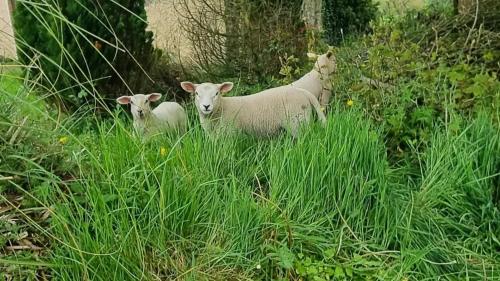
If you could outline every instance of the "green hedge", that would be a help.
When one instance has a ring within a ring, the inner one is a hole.
[[[331,44],[335,44],[339,43],[344,35],[354,32],[366,31],[368,28],[369,22],[374,18],[377,11],[377,5],[371,0],[323,0],[323,25],[327,41]]]
[[[117,96],[131,91],[138,92],[149,82],[142,68],[148,69],[153,60],[152,33],[146,31],[147,23],[143,0],[91,1],[55,0],[43,0],[38,2],[26,1],[18,1],[14,17],[15,34],[18,41],[18,52],[21,62],[26,65],[34,65],[29,72],[32,81],[39,81],[40,92],[48,95],[52,100],[60,102],[66,109],[73,110],[88,102],[94,103],[96,97],[104,97],[104,103],[95,103],[102,105],[111,102]]]

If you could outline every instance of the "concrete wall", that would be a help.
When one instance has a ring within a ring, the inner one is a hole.
[[[189,62],[192,52],[187,35],[181,28],[182,18],[179,14],[181,7],[180,5],[176,4],[177,0],[158,0],[154,1],[148,1],[146,5],[146,10],[149,24],[148,29],[154,32],[154,46],[172,53],[179,57],[184,62]]]
[[[16,53],[14,40],[13,33],[11,12],[11,8],[9,4],[9,0],[0,0],[0,56],[11,58],[16,58]]]

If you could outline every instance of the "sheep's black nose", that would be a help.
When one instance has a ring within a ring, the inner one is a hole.
[[[211,105],[203,105],[205,108],[205,110],[208,110],[210,106]]]
[[[139,115],[142,116],[143,114],[143,110],[138,110]]]

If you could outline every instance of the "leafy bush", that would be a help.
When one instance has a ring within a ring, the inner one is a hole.
[[[383,19],[373,26],[373,34],[364,38],[361,43],[351,45],[347,48],[339,48],[339,55],[339,72],[346,75],[339,75],[335,85],[336,99],[344,103],[352,99],[355,106],[364,108],[367,115],[383,126],[387,144],[392,156],[398,158],[416,155],[403,153],[415,149],[425,148],[430,141],[430,136],[436,124],[445,124],[452,132],[459,133],[461,119],[457,116],[473,116],[479,111],[498,112],[500,103],[500,83],[498,79],[498,68],[493,67],[498,63],[497,51],[492,47],[494,40],[480,47],[475,47],[469,52],[465,53],[462,47],[469,33],[457,29],[446,36],[439,37],[440,29],[428,27],[434,24],[443,24],[443,19],[440,13],[435,17],[427,10],[428,15],[411,14],[401,19]],[[476,33],[472,31],[471,39]],[[434,31],[438,32],[437,38]]]
[[[52,92],[52,100],[60,100],[65,107],[74,110],[86,102],[99,103],[92,98],[102,97],[111,99],[128,92],[140,92],[146,84],[150,82],[146,73],[153,61],[152,33],[145,30],[147,26],[144,0],[136,1],[123,0],[119,1],[87,2],[60,0],[43,0],[42,4],[30,1],[19,1],[15,11],[14,22],[19,57],[23,64],[30,66],[30,76],[33,81],[39,79],[40,92]]]
[[[377,9],[376,4],[371,0],[323,0],[323,24],[327,41],[331,44],[339,43],[343,38],[343,36],[354,32],[365,31],[369,28],[369,23],[375,16]]]

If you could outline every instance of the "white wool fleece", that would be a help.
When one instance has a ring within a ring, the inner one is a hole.
[[[133,126],[138,133],[143,136],[164,132],[174,132],[184,133],[187,129],[187,116],[182,106],[175,102],[163,102],[152,110],[150,104],[153,102],[157,101],[161,98],[161,94],[153,93],[154,94],[145,95],[139,94],[131,96],[123,96],[118,98],[117,102],[121,104],[131,104],[131,111],[134,119]]]
[[[314,66],[312,70],[296,81],[290,84],[290,85],[307,90],[317,98],[321,106],[324,107],[328,105],[331,95],[332,88],[331,79],[333,75],[336,71],[336,61],[335,57],[331,51],[328,52],[319,56],[318,56]]]
[[[245,133],[260,137],[267,137],[277,134],[284,129],[290,129],[291,134],[296,137],[301,124],[310,122],[312,111],[316,112],[320,121],[324,124],[327,120],[320,109],[318,101],[312,94],[302,89],[289,86],[284,86],[263,91],[252,95],[233,97],[225,97],[221,95],[231,90],[234,85],[230,82],[219,84],[206,83],[200,84],[194,84],[190,82],[181,82],[183,89],[195,95],[195,104],[199,113],[201,124],[208,133],[227,128],[235,129]]]

